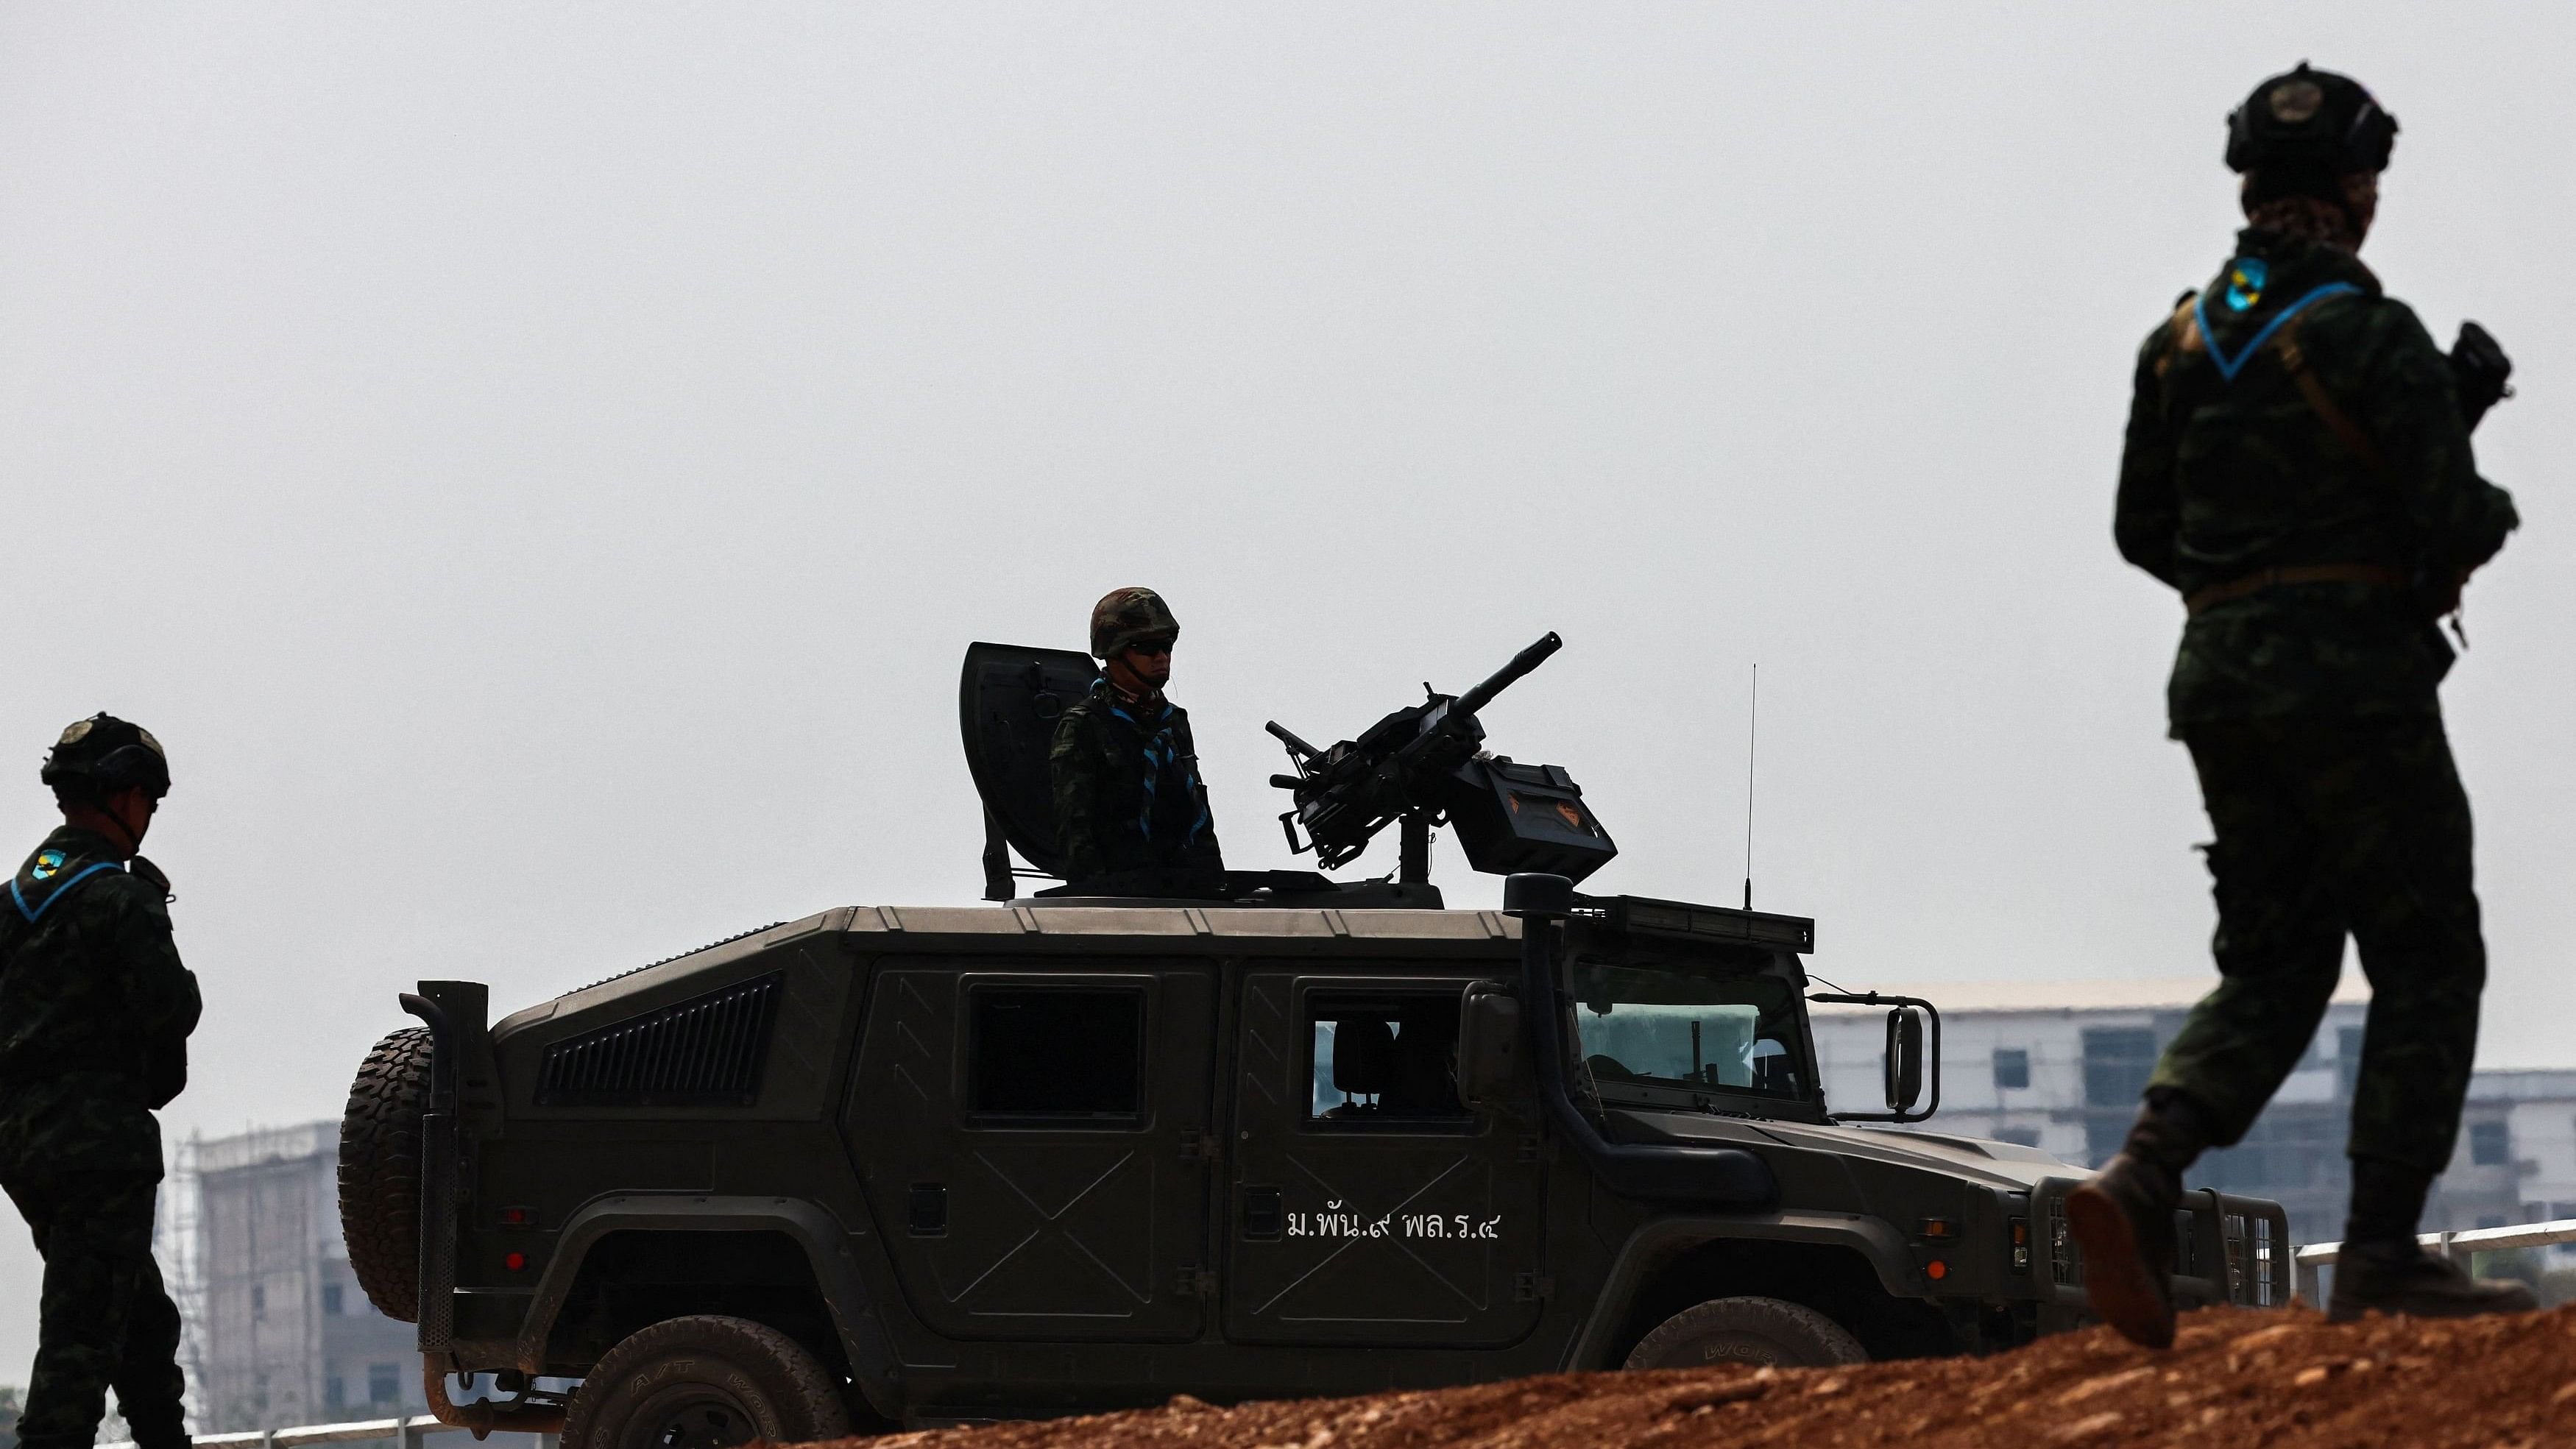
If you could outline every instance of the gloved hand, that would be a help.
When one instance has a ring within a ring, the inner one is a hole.
[[[2495,403],[2513,394],[2508,381],[2514,366],[2492,334],[2474,321],[2464,321],[2449,357],[2464,422],[2472,430]]]

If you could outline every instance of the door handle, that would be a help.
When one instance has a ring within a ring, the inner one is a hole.
[[[1267,1241],[1280,1239],[1284,1234],[1284,1206],[1282,1189],[1274,1187],[1251,1187],[1244,1189],[1242,1204],[1242,1236],[1249,1241]]]

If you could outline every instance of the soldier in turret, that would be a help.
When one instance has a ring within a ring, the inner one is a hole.
[[[148,731],[102,713],[69,726],[49,755],[40,777],[54,792],[64,818],[15,875],[0,906],[0,1183],[28,1223],[44,1261],[37,1356],[16,1434],[22,1449],[90,1449],[112,1385],[138,1449],[186,1449],[181,1372],[174,1362],[182,1325],[151,1255],[156,1197],[163,1171],[160,1132],[152,1112],[175,1099],[187,1080],[185,1045],[201,1011],[197,985],[172,944],[168,879],[136,852],[171,782],[162,748]]]
[[[2216,838],[2207,851],[2220,921],[2213,945],[2220,981],[2164,1052],[2123,1148],[2068,1204],[2094,1309],[2132,1340],[2161,1347],[2173,1339],[2169,1273],[2181,1176],[2204,1149],[2236,1143],[2311,1044],[2352,937],[2374,992],[2351,1120],[2352,1199],[2328,1312],[2340,1321],[2370,1310],[2451,1317],[2532,1307],[2521,1285],[2474,1279],[2415,1243],[2429,1185],[2450,1161],[2471,1070],[2486,961],[2472,880],[2470,809],[2447,744],[2435,689],[2454,659],[2435,622],[2518,523],[2511,498],[2476,473],[2468,427],[2502,392],[2502,353],[2472,324],[2448,359],[2356,255],[2372,223],[2397,124],[2356,81],[2305,66],[2265,81],[2231,117],[2227,161],[2241,175],[2246,227],[2217,278],[2155,327],[2140,350],[2114,525],[2123,556],[2179,593],[2188,615],[2168,691],[2171,733],[2189,747]]]
[[[1165,696],[1179,624],[1163,600],[1150,588],[1115,589],[1096,604],[1090,617],[1090,652],[1103,663],[1103,673],[1085,698],[1066,709],[1055,730],[1049,760],[1057,831],[1068,881],[1108,886],[1114,893],[1189,894],[1196,885],[1213,886],[1223,866],[1186,712]]]

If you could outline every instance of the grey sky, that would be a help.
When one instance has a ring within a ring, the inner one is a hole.
[[[489,980],[500,1011],[740,929],[838,904],[972,899],[980,824],[955,737],[954,670],[969,638],[1076,645],[1089,600],[1130,581],[1164,589],[1186,626],[1174,691],[1192,709],[1231,860],[1282,866],[1265,718],[1340,737],[1433,682],[1457,690],[1551,627],[1568,648],[1486,715],[1501,750],[1570,766],[1625,851],[1599,887],[1730,901],[1741,876],[1745,672],[1763,665],[1757,904],[1820,917],[1819,969],[1853,985],[2206,970],[2198,798],[2160,709],[2179,607],[2115,556],[2107,521],[2132,349],[2177,293],[2225,260],[2235,219],[2220,118],[2258,77],[2304,57],[2361,75],[2405,122],[2368,258],[2442,339],[2474,315],[2515,353],[2522,390],[2480,432],[2481,461],[2530,521],[2470,596],[2471,651],[2445,694],[2478,817],[2493,966],[2485,1060],[2569,1063],[2575,586],[2561,521],[2576,313],[2563,262],[2576,200],[2568,11],[2346,4],[2186,6],[0,7],[0,527],[12,613],[0,759],[0,837],[31,845],[52,820],[35,761],[63,722],[102,707],[145,721],[169,744],[179,782],[151,842],[210,1006],[172,1134],[330,1116],[403,985],[426,974]],[[22,1233],[0,1226],[0,1382],[24,1381],[36,1267]],[[1453,900],[1498,892],[1451,868]]]

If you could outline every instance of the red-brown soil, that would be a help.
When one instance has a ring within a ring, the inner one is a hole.
[[[2314,1311],[2213,1310],[2187,1315],[2173,1351],[2142,1351],[2098,1327],[1983,1360],[1907,1361],[1852,1368],[1772,1371],[1737,1368],[1559,1375],[1467,1387],[1332,1400],[1258,1402],[1220,1409],[1184,1396],[1159,1409],[966,1430],[924,1431],[844,1443],[869,1449],[1457,1449],[1551,1449],[1555,1446],[1655,1449],[1776,1445],[1816,1449],[1903,1443],[1913,1449],[2049,1449],[2062,1445],[2264,1446],[2268,1449],[2537,1449],[2576,1446],[2576,1305],[2547,1313],[2450,1323],[2380,1319],[2330,1326]]]

